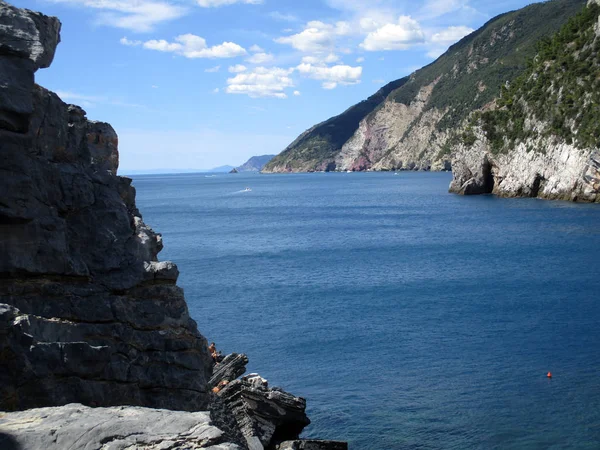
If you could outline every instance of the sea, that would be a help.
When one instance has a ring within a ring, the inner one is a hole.
[[[249,355],[248,372],[258,372],[273,385],[306,398],[311,423],[303,437],[347,440],[351,449],[600,449],[600,206],[533,199],[505,199],[492,196],[465,197],[448,194],[451,173],[388,173],[246,174],[199,174],[134,176],[138,205],[146,222],[163,235],[165,247],[159,259],[177,262],[190,311],[201,332],[224,353],[239,352]]]

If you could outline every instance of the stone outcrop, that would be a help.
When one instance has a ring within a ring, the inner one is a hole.
[[[552,142],[527,141],[520,143],[507,154],[493,154],[483,134],[480,130],[477,142],[471,146],[460,145],[454,154],[453,169],[453,180],[450,186],[450,192],[466,195],[493,194],[504,197],[537,197],[546,199],[588,202],[600,202],[600,151],[596,149],[580,149],[566,143]],[[544,151],[531,151],[534,146],[541,145]]]
[[[222,431],[213,426],[208,412],[185,412],[134,407],[91,408],[80,404],[70,404],[65,406],[34,409],[21,412],[0,413],[0,447],[4,450],[31,450],[35,449],[58,450],[110,449],[115,450],[138,449],[153,450],[184,449],[238,450],[240,447],[227,441]]]
[[[331,171],[337,170],[335,160],[342,147],[351,137],[363,119],[380,106],[391,92],[405,84],[410,79],[406,77],[387,84],[369,98],[349,108],[342,113],[312,127],[301,134],[284,150],[265,165],[262,172],[277,173],[300,172]]]
[[[277,387],[269,387],[268,381],[257,374],[249,374],[238,379],[245,371],[248,360],[245,355],[233,354],[226,356],[222,362],[216,364],[209,385],[214,388],[211,406],[211,416],[220,429],[227,431],[231,441],[251,450],[273,449],[284,441],[305,442],[298,437],[302,431],[310,422],[305,412],[306,406],[305,399],[290,394]],[[328,441],[322,441],[323,448],[329,450]]]
[[[336,160],[336,168],[344,171],[385,170],[430,170],[432,161],[439,150],[439,145],[433,145],[430,138],[434,133],[436,125],[445,114],[435,109],[425,110],[437,80],[419,91],[412,102],[408,105],[391,101],[387,101],[379,108],[361,122],[357,130],[349,141],[345,143]],[[441,133],[435,138],[442,142],[447,133]]]
[[[600,70],[598,59],[599,37],[597,31],[600,9],[598,2],[590,1],[580,14],[549,41],[541,46],[538,55],[521,78],[515,81],[497,101],[497,106],[482,114],[473,114],[469,124],[470,130],[453,151],[453,166],[454,178],[450,187],[451,192],[468,195],[490,193],[507,197],[531,197],[586,202],[600,202],[600,129],[598,125],[597,106],[600,101],[598,74]]]
[[[302,431],[310,422],[305,412],[307,402],[302,398],[296,397],[277,388],[269,388],[267,381],[256,374],[253,374],[227,384],[217,395],[226,406],[228,411],[235,421],[244,438],[249,450],[262,450],[284,441],[297,439]]]
[[[134,405],[198,411],[208,405],[207,383],[212,370],[206,342],[189,316],[182,290],[175,285],[178,273],[176,265],[156,260],[163,243],[160,236],[144,223],[135,203],[135,192],[130,179],[118,177],[118,138],[109,124],[87,120],[81,107],[66,104],[55,94],[33,83],[34,70],[50,66],[59,39],[60,21],[0,2],[1,65],[0,102],[0,190],[2,197],[0,204],[0,356],[0,409],[11,410],[78,402],[93,406]]]
[[[34,74],[38,69],[49,67],[53,59],[56,47],[59,42],[60,22],[55,18],[47,17],[42,14],[15,8],[0,1],[0,65],[1,69],[0,74],[0,127],[14,131],[23,132],[27,131],[29,115],[33,112],[33,96]]]
[[[119,160],[117,135],[109,124],[87,120],[84,109],[64,103],[57,95],[33,83],[34,71],[50,65],[59,40],[60,22],[55,18],[15,8],[0,0],[0,228],[0,412],[0,445],[0,449],[75,449],[92,448],[133,449],[208,448],[219,450],[274,448],[283,441],[296,440],[309,421],[305,413],[306,401],[249,376],[239,380],[248,362],[246,355],[231,354],[215,365],[206,341],[189,315],[182,289],[176,285],[179,273],[175,263],[157,260],[163,245],[161,236],[144,223],[136,204],[132,180],[117,175]]]
[[[226,355],[220,363],[216,363],[213,369],[212,375],[208,382],[210,388],[215,388],[220,382],[230,382],[236,379],[245,373],[248,362],[247,356],[243,354],[234,354]]]

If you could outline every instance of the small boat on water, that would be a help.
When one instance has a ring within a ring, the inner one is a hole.
[[[247,187],[242,191],[245,192],[250,192],[252,191],[251,188]]]

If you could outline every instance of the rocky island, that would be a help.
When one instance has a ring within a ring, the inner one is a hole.
[[[248,360],[243,354],[232,354],[216,362],[209,353],[207,342],[190,316],[182,289],[177,286],[178,270],[174,263],[157,260],[163,245],[161,236],[144,223],[136,204],[132,179],[117,176],[119,161],[117,134],[109,124],[87,120],[84,109],[64,103],[57,95],[34,83],[34,72],[50,66],[60,39],[60,22],[56,18],[14,7],[0,0],[0,192],[0,449],[160,448],[267,449],[347,449],[346,443],[300,440],[299,435],[310,422],[305,413],[306,401],[272,386],[255,373],[241,378]]]

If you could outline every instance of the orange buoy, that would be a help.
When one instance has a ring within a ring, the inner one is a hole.
[[[548,371],[547,378],[552,378],[552,374],[553,373],[549,372]]]

